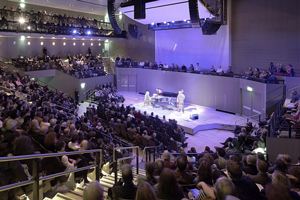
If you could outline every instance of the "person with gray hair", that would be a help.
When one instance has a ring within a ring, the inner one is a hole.
[[[215,192],[218,200],[221,200],[225,199],[227,195],[229,195],[237,197],[237,192],[235,186],[229,179],[225,177],[222,177],[216,180],[218,181],[215,184]]]
[[[102,185],[97,181],[92,181],[84,188],[83,195],[83,200],[104,200],[103,189]]]

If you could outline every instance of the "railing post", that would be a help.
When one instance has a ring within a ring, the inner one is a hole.
[[[155,162],[155,157],[157,149],[155,146],[153,156],[153,162]]]
[[[261,115],[259,115],[259,122],[261,122]]]
[[[113,155],[113,170],[115,174],[115,185],[117,182],[117,163],[115,159],[115,151],[116,151],[114,148]]]
[[[289,138],[291,138],[291,132],[292,130],[291,125],[289,125]]]
[[[32,160],[33,164],[33,178],[35,182],[33,184],[33,199],[35,200],[39,200],[39,169],[40,171],[39,164],[40,160],[37,158]]]
[[[137,148],[136,153],[136,164],[137,174],[139,174],[139,149],[137,146],[136,150]]]
[[[100,154],[102,158],[102,152],[101,154],[102,151],[99,152],[97,152],[96,155],[96,163],[97,165],[95,169],[96,171],[96,180],[99,181],[100,173],[100,163],[101,165],[100,158]]]

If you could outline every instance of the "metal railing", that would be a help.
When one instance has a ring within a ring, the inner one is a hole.
[[[157,152],[157,148],[159,147],[156,146],[148,146],[143,149],[143,154],[146,159],[146,162],[151,160],[151,152],[150,154],[151,149],[154,149],[154,152],[152,152],[153,156],[153,162],[155,162],[155,153]]]
[[[6,10],[0,9],[0,16],[3,17],[0,21],[0,30],[8,32],[13,32],[17,31],[19,32],[34,33],[38,33],[68,35],[74,35],[101,37],[126,37],[122,34],[116,34],[116,33],[110,23],[96,20],[97,19],[92,20],[83,18],[77,18],[58,15],[49,15],[42,13],[38,13]],[[20,22],[21,18],[23,20],[21,24]],[[76,30],[76,32],[73,31]]]
[[[113,168],[115,175],[115,184],[117,183],[118,175],[118,171],[117,167],[118,169],[118,163],[116,162],[129,159],[136,158],[136,170],[137,170],[136,174],[139,174],[139,146],[134,146],[132,147],[118,147],[114,148],[113,155]],[[137,155],[133,156],[124,157],[116,159],[116,150],[124,150],[127,149],[132,149],[130,150],[136,149],[136,154]]]
[[[244,124],[245,124],[251,120],[258,123],[262,121],[262,120],[266,121],[268,116],[266,113],[259,113],[261,114],[257,114],[247,117],[245,118],[247,119],[241,119],[236,121],[235,124],[235,125],[240,126],[244,126]],[[244,121],[246,122],[241,122]]]
[[[28,185],[33,184],[33,198],[34,200],[38,200],[39,198],[39,181],[43,181],[51,179],[65,175],[75,172],[77,172],[89,169],[95,167],[96,173],[96,180],[99,181],[100,176],[100,172],[102,160],[102,151],[101,149],[98,149],[94,150],[90,150],[71,152],[56,153],[42,154],[34,154],[32,155],[20,156],[4,157],[0,158],[0,162],[7,162],[16,161],[27,160],[32,159],[33,165],[33,179],[3,186],[0,187],[0,192]],[[40,168],[39,164],[40,162],[40,158],[44,158],[55,157],[59,156],[70,155],[84,154],[87,153],[96,153],[96,164],[94,164],[79,168],[72,170],[62,172],[45,176],[44,177],[40,177]]]
[[[270,137],[274,136],[273,134],[275,130],[276,124],[276,122],[280,116],[286,99],[286,86],[284,86],[284,91],[281,99],[278,105],[277,106],[275,111],[271,114],[268,126],[268,136]]]
[[[77,109],[75,108],[71,109],[73,108],[68,108],[52,103],[51,104],[48,102],[42,102],[42,106],[46,106],[50,108],[53,108],[59,111],[61,110],[65,110],[69,113],[72,113],[73,114],[75,110],[79,109],[77,107]]]

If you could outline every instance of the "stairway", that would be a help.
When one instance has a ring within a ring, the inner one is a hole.
[[[54,200],[82,200],[83,198],[83,193],[85,186],[76,186],[78,187],[74,190],[70,190],[65,193],[58,193],[51,199]],[[108,189],[111,188],[114,184],[114,177],[115,179],[114,173],[108,174],[104,173],[106,172],[101,172],[105,175],[100,179],[101,186],[102,184],[104,191],[104,196],[105,198],[108,194]],[[134,177],[134,183],[137,184],[136,182],[137,178],[136,169],[137,168],[133,167],[132,170]],[[144,169],[140,169],[139,167],[139,175],[146,175],[146,173]],[[121,173],[119,170],[118,175],[118,179],[121,178]],[[45,198],[44,200],[50,200],[49,198]]]

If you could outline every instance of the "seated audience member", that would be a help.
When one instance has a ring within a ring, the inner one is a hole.
[[[260,72],[259,68],[255,68],[255,72],[254,70],[252,77],[259,78]]]
[[[216,71],[213,65],[212,65],[210,69],[209,68],[209,72],[216,72]]]
[[[156,163],[156,170],[154,172],[154,176],[159,176],[163,170],[164,168],[164,162],[161,160],[157,160]]]
[[[168,150],[165,150],[163,154],[164,159],[163,163],[164,161],[164,168],[168,168],[174,170],[176,168],[175,163],[170,161],[170,157],[169,152]]]
[[[260,184],[264,187],[270,182],[271,182],[271,180],[267,173],[268,169],[268,165],[266,161],[260,160],[258,160],[257,163],[257,169],[259,173],[256,175],[251,175],[249,176],[255,183]]]
[[[232,74],[233,73],[231,65],[230,67],[229,65],[225,73]]]
[[[236,162],[232,160],[228,160],[227,163],[227,168],[228,174],[236,188],[238,195],[239,198],[245,200],[252,200],[256,199],[257,200],[262,199],[262,196],[261,196],[258,188],[252,179],[246,176],[243,176],[241,166]]]
[[[272,183],[277,183],[281,185],[288,191],[292,198],[293,199],[297,199],[299,200],[300,198],[299,194],[296,192],[291,190],[291,183],[289,179],[286,174],[277,170],[275,170],[275,171],[272,175]]]
[[[270,62],[269,65],[268,71],[274,73],[272,72],[277,72],[277,68],[276,67],[273,63],[274,62]]]
[[[137,189],[135,200],[157,200],[157,198],[154,191],[153,190],[153,189],[149,183],[148,182],[144,182],[140,184]]]
[[[242,168],[242,172],[243,170],[246,174],[253,175],[257,175],[258,171],[256,165],[256,158],[252,155],[248,155],[247,158],[247,166]]]
[[[291,98],[290,103],[296,103],[298,100],[299,102],[300,96],[296,90],[292,90],[291,94]]]
[[[194,67],[192,63],[188,69],[189,73],[190,72],[194,71]]]
[[[187,164],[187,160],[183,157],[179,157],[177,160],[177,168],[178,169],[174,170],[174,174],[178,183],[181,184],[190,184],[192,183],[194,178],[193,177],[191,174],[186,172]]]
[[[214,160],[214,164],[216,164],[218,169],[222,170],[225,169],[226,165],[226,161],[224,157],[226,154],[225,150],[222,148],[217,148],[216,150],[218,158]]]
[[[267,199],[270,200],[291,200],[293,199],[290,194],[288,190],[282,185],[278,183],[270,182],[272,183],[267,184],[265,190]]]
[[[83,200],[104,200],[103,189],[102,185],[99,183],[100,182],[95,180],[90,183],[84,188],[83,195]]]
[[[264,69],[262,73],[260,73],[259,78],[263,79],[267,79],[268,78],[268,74]]]
[[[154,174],[154,164],[150,162],[147,162],[146,165],[145,170],[146,168],[146,176],[141,175],[140,174],[137,178],[138,185],[144,182],[144,181],[148,182],[151,186],[154,186],[157,182],[156,177],[155,179],[153,172]]]
[[[122,168],[122,181],[118,183],[111,189],[112,191],[112,198],[113,200],[117,200],[121,198],[124,199],[134,199],[136,195],[137,188],[133,183],[133,176],[131,168],[129,165],[124,165]]]
[[[245,73],[246,76],[249,77],[253,76],[253,72],[252,67],[249,67],[247,71]]]
[[[187,70],[186,66],[184,65],[181,66],[181,71],[186,72]]]
[[[175,176],[173,171],[167,168],[165,168],[160,175],[160,177],[158,181],[158,183],[155,187],[155,192],[158,199],[173,200],[180,200],[185,197],[185,195],[183,191],[183,189],[178,183]]]
[[[221,67],[220,65],[216,71],[218,73],[223,73],[222,65]]]
[[[293,76],[291,77],[295,76],[295,73],[292,65],[290,64],[289,63],[286,75],[289,76]]]

